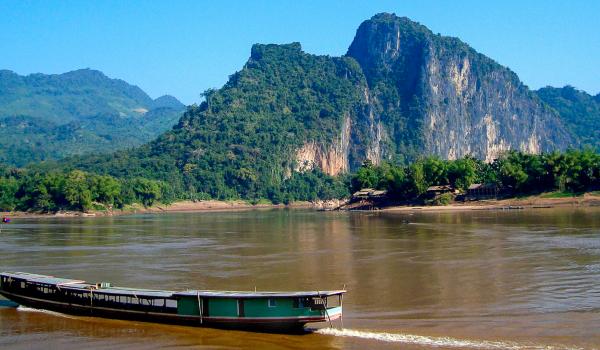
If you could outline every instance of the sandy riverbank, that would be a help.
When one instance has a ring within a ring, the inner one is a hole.
[[[600,207],[600,195],[591,193],[587,193],[581,196],[557,198],[545,198],[542,196],[531,196],[523,198],[514,198],[499,200],[488,200],[465,202],[458,202],[443,206],[395,206],[383,208],[380,210],[393,212],[402,211],[457,211],[480,210],[502,210],[517,209],[540,208],[569,207],[591,207],[596,206]]]
[[[264,203],[254,204],[244,201],[228,201],[208,200],[206,201],[186,201],[176,202],[169,205],[161,205],[149,208],[144,208],[136,209],[137,212],[191,212],[214,211],[246,210],[259,209],[292,208],[309,208],[313,206],[308,202],[298,202],[286,205],[282,204],[274,204]]]
[[[124,209],[117,209],[110,211],[93,211],[87,212],[67,211],[63,211],[55,213],[6,212],[0,212],[0,216],[19,217],[85,217],[112,216],[151,213],[184,212],[201,212],[224,211],[233,211],[263,209],[290,208],[311,208],[312,204],[308,202],[299,202],[288,205],[278,204],[279,205],[261,203],[255,205],[245,201],[228,201],[208,200],[206,201],[186,201],[176,202],[168,205],[160,204],[150,207],[144,207],[140,205],[130,206]]]
[[[236,211],[247,210],[293,208],[305,208],[322,209],[327,206],[322,203],[298,202],[287,205],[280,204],[276,205],[263,203],[254,204],[244,201],[228,201],[209,200],[205,201],[183,201],[165,205],[161,204],[150,207],[144,207],[140,205],[132,206],[122,210],[81,212],[71,211],[52,213],[0,212],[0,216],[19,217],[87,217],[114,216],[149,213],[192,212]],[[450,211],[491,210],[503,210],[537,208],[572,207],[600,207],[600,194],[596,192],[578,196],[558,198],[545,198],[541,196],[533,196],[500,200],[487,200],[467,202],[457,202],[444,206],[392,206],[379,209],[379,211],[399,212]],[[339,201],[336,201],[337,206]]]

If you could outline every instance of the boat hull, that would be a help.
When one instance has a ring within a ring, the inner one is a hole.
[[[73,303],[62,302],[37,298],[30,296],[17,294],[4,291],[0,291],[4,297],[20,305],[37,309],[42,309],[70,315],[126,320],[201,327],[248,330],[265,332],[288,333],[305,333],[305,323],[333,321],[341,316],[341,312],[333,312],[327,317],[261,317],[257,318],[241,317],[204,317],[184,315],[173,313],[150,312],[109,308],[90,305],[80,305]]]

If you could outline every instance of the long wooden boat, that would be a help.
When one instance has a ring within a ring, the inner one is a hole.
[[[173,291],[139,289],[116,287],[104,282],[94,284],[79,280],[67,279],[50,276],[18,272],[2,272],[0,276],[0,294],[18,304],[34,308],[50,310],[68,314],[165,323],[223,328],[237,328],[270,331],[301,331],[307,323],[318,322],[330,322],[342,317],[342,301],[345,290],[293,292],[258,292],[234,291],[190,290],[177,292]]]

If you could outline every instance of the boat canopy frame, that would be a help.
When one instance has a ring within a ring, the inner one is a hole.
[[[270,299],[275,298],[317,298],[322,299],[333,296],[339,296],[344,294],[347,290],[311,291],[299,291],[295,292],[275,291],[266,291],[262,292],[252,291],[233,291],[201,290],[173,291],[161,290],[143,289],[120,287],[102,287],[104,283],[91,284],[81,280],[58,278],[53,276],[34,274],[19,272],[1,272],[0,276],[3,279],[13,280],[35,284],[53,286],[60,290],[62,289],[74,291],[87,292],[123,296],[131,296],[137,298],[153,298],[157,299],[170,298],[178,299],[182,297],[211,298],[231,298],[235,299],[264,298]]]

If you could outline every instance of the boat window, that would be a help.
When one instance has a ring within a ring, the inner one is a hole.
[[[322,310],[326,308],[327,306],[326,302],[326,298],[316,297],[314,297],[310,299],[310,305],[311,309],[316,310]]]
[[[271,298],[269,299],[268,300],[268,307],[275,307],[277,306],[276,301],[276,300]]]
[[[300,297],[302,298],[295,298],[293,302],[293,307],[296,308],[302,308],[309,307],[310,305],[310,298],[304,297]]]
[[[170,308],[177,308],[177,301],[173,299],[167,299],[166,302],[166,306]]]
[[[331,296],[327,298],[326,299],[326,306],[329,308],[342,306],[342,296],[340,295],[334,295],[336,296]]]
[[[37,287],[36,285],[36,290],[41,293],[48,294],[53,293],[53,290],[47,286],[39,285]]]

